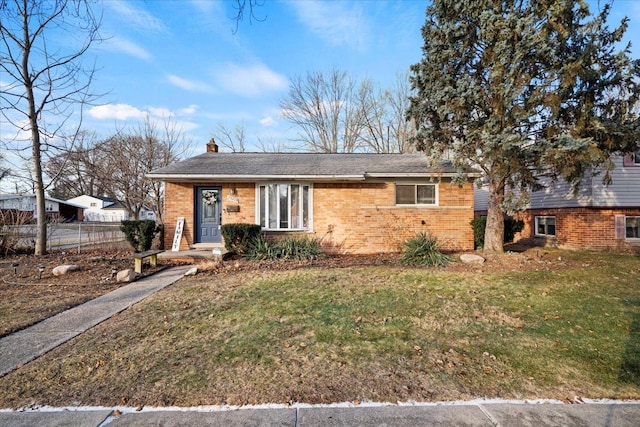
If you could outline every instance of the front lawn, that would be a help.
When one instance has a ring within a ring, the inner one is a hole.
[[[580,398],[640,399],[640,257],[587,253],[556,252],[551,255],[563,261],[554,268],[480,269],[442,269],[386,267],[317,268],[288,271],[257,270],[218,274],[203,274],[182,280],[13,373],[0,378],[0,407],[17,407],[31,404],[64,405],[184,406],[226,404],[363,402],[434,401],[480,398],[530,399],[537,398],[571,399]]]

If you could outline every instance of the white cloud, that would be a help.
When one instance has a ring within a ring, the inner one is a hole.
[[[262,64],[258,64],[247,66],[242,66],[230,63],[219,69],[214,73],[218,83],[228,91],[247,97],[256,97],[270,92],[282,90],[288,88],[288,79],[270,69]]]
[[[221,2],[217,2],[209,0],[190,0],[189,2],[200,14],[213,15],[215,14],[220,15],[224,14],[224,10]]]
[[[90,108],[88,112],[91,117],[101,120],[114,119],[119,120],[138,119],[145,118],[148,113],[127,104],[107,104]]]
[[[270,116],[269,116],[262,118],[260,121],[259,120],[260,124],[266,127],[272,127],[277,125],[278,124],[276,120],[272,117]]]
[[[148,111],[151,115],[163,118],[168,118],[176,116],[173,112],[166,108],[158,107],[150,107],[149,106]]]
[[[196,113],[199,108],[199,106],[195,104],[192,104],[188,106],[179,110],[179,112],[183,115],[192,115]]]
[[[152,59],[152,55],[146,50],[135,43],[129,40],[115,36],[108,40],[104,45],[112,50],[122,52],[126,54],[143,60],[148,61]]]
[[[358,50],[364,50],[370,27],[364,17],[359,3],[329,2],[310,0],[303,1],[288,2],[298,16],[299,20],[312,32],[332,45],[336,46],[345,45]]]
[[[201,81],[195,80],[186,79],[176,75],[170,74],[172,75],[167,75],[168,82],[177,87],[187,91],[196,92],[212,93],[214,91],[212,87],[206,83]]]
[[[120,0],[116,1],[108,1],[104,3],[122,17],[118,20],[121,24],[125,24],[135,29],[153,32],[166,32],[167,28],[161,20],[157,18],[147,11],[134,6],[128,2]]]

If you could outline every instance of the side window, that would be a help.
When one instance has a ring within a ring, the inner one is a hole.
[[[554,216],[535,216],[535,235],[540,236],[556,236],[556,225]]]
[[[625,237],[628,239],[640,239],[640,216],[626,216],[625,219]]]
[[[437,205],[437,186],[434,184],[396,184],[396,190],[395,201],[396,205]]]

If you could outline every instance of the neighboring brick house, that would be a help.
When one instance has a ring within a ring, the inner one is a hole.
[[[640,151],[613,158],[615,166],[611,173],[612,183],[608,185],[603,184],[601,174],[585,177],[575,193],[570,185],[562,181],[542,190],[531,193],[531,202],[526,210],[517,213],[514,218],[523,220],[525,224],[523,231],[516,234],[516,240],[526,239],[534,244],[556,246],[571,249],[581,249],[626,251],[640,251]],[[475,196],[476,216],[486,215],[487,189],[477,189]]]
[[[345,253],[369,253],[398,251],[404,241],[419,232],[429,232],[436,236],[445,250],[460,251],[473,249],[473,233],[469,224],[473,217],[473,174],[465,185],[451,184],[455,173],[449,162],[430,168],[425,154],[320,154],[298,153],[218,153],[214,143],[210,143],[206,153],[151,172],[149,178],[165,181],[165,248],[171,248],[178,218],[185,218],[179,250],[221,245],[220,225],[227,223],[259,223],[268,234],[305,233],[321,239],[327,250]]]

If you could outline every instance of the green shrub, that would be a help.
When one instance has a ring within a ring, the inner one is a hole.
[[[125,220],[121,222],[120,230],[125,234],[126,239],[133,248],[135,252],[143,252],[149,250],[151,247],[154,236],[160,230],[154,220]]]
[[[512,242],[515,236],[515,233],[523,230],[524,226],[524,222],[521,220],[516,220],[511,217],[506,217],[504,220],[504,243]],[[476,249],[481,249],[484,245],[484,240],[486,225],[486,217],[481,217],[471,221],[471,225],[473,229],[474,239],[474,245]]]
[[[248,252],[250,243],[255,238],[261,235],[261,225],[245,223],[232,223],[230,224],[223,224],[221,227],[221,232],[225,242],[225,247],[227,251],[242,255]]]
[[[320,244],[320,240],[315,238],[310,239],[303,236],[298,237],[294,236],[291,236],[277,243],[280,250],[280,255],[282,259],[293,259],[297,260],[312,259],[317,257],[323,252]]]
[[[249,243],[248,251],[244,254],[245,258],[253,260],[269,260],[277,258],[275,252],[276,250],[274,244],[267,239],[266,235],[262,234],[259,234],[252,239]]]
[[[405,250],[403,257],[403,263],[409,265],[438,266],[445,266],[451,261],[450,257],[440,252],[436,236],[422,232],[414,237],[406,241],[404,246]]]
[[[291,236],[279,241],[270,241],[264,234],[260,234],[253,239],[249,245],[249,250],[245,255],[246,258],[253,260],[303,260],[316,258],[322,254],[322,250],[319,239],[309,239],[305,237],[299,237]]]

